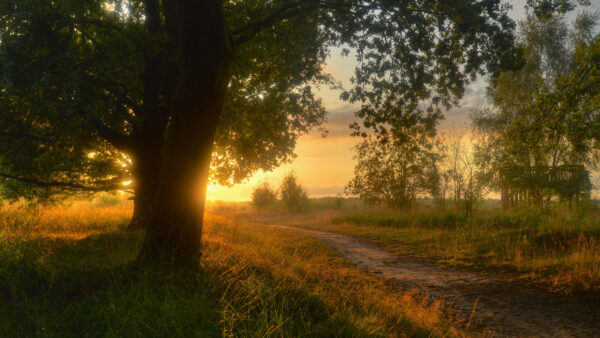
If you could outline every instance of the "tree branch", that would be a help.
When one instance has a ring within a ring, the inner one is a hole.
[[[100,119],[96,118],[91,119],[85,112],[85,108],[81,107],[77,112],[83,119],[88,121],[89,125],[95,130],[100,137],[104,139],[117,149],[121,151],[131,151],[134,146],[134,137],[130,135],[125,134],[121,132],[116,131],[105,124]]]
[[[4,131],[0,130],[0,136],[3,136],[17,138],[22,138],[48,143],[54,143],[57,141],[49,139],[32,135],[24,133],[17,133],[8,131]]]
[[[232,32],[233,37],[237,35],[234,39],[235,45],[243,44],[259,33],[263,30],[273,25],[277,22],[285,19],[294,17],[304,12],[299,8],[304,4],[309,3],[314,1],[306,1],[293,2],[283,6],[260,21],[254,22]]]
[[[359,4],[361,3],[350,4],[321,0],[303,0],[295,2],[291,2],[283,6],[261,20],[251,23],[232,32],[235,44],[238,45],[245,43],[263,30],[274,25],[279,21],[308,13],[309,11],[317,9],[329,9],[348,12],[353,8],[359,8],[365,10],[374,10],[378,8],[377,3],[369,4]],[[434,12],[423,8],[420,6],[416,9],[405,7],[406,11],[417,13],[424,13],[436,16],[443,16],[443,14]]]
[[[99,192],[100,191],[115,190],[119,188],[121,184],[113,180],[111,181],[104,182],[105,186],[90,186],[77,183],[56,181],[44,181],[33,178],[28,178],[16,176],[9,174],[0,172],[0,177],[1,177],[39,186],[52,188],[53,187],[59,188],[63,188],[67,190],[76,191],[78,190],[83,191]]]
[[[122,151],[129,151],[133,146],[133,138],[129,135],[124,134],[114,130],[106,125],[102,121],[98,119],[90,120],[90,123],[94,129],[95,129],[99,136],[103,138],[116,148]]]

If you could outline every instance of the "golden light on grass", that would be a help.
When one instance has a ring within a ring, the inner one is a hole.
[[[28,322],[36,330],[48,330],[47,324],[30,321],[37,316],[36,309],[44,299],[69,299],[68,306],[53,308],[50,315],[67,319],[51,321],[53,332],[80,326],[73,323],[66,314],[73,305],[89,314],[76,320],[95,321],[98,312],[108,308],[104,304],[113,304],[94,326],[110,335],[121,336],[136,329],[140,320],[144,320],[144,332],[161,336],[174,327],[182,334],[203,325],[205,334],[230,336],[245,335],[258,336],[315,335],[412,336],[416,334],[437,336],[458,335],[460,331],[445,320],[438,303],[427,306],[415,302],[409,293],[393,292],[383,281],[371,278],[365,273],[355,268],[318,241],[289,230],[267,231],[259,224],[238,220],[236,208],[207,213],[201,274],[196,278],[173,276],[156,279],[150,271],[141,270],[132,272],[130,267],[141,242],[142,234],[124,230],[132,210],[129,204],[105,207],[83,202],[65,206],[30,208],[6,205],[0,215],[0,225],[3,230],[0,240],[0,259],[5,267],[19,269],[2,271],[1,277],[10,280],[7,291],[9,295],[27,293],[27,302],[14,303],[18,315],[11,315],[3,329],[22,329],[16,323]],[[35,282],[53,286],[28,289],[23,286]],[[81,296],[68,298],[73,292],[74,287]],[[191,283],[193,287],[182,287]]]

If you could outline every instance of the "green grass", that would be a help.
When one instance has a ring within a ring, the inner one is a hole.
[[[388,212],[383,211],[356,213],[348,210],[320,212],[303,215],[258,214],[246,211],[243,217],[264,223],[278,223],[344,233],[365,238],[399,254],[408,255],[433,261],[443,266],[458,267],[495,272],[503,271],[523,280],[541,283],[547,288],[565,293],[575,292],[600,293],[600,214],[593,210],[568,210],[562,209],[542,210],[528,209],[508,212],[498,211],[483,211],[469,218],[453,210],[437,210],[430,208],[411,212]]]
[[[365,237],[403,254],[411,254],[436,260],[439,264],[467,267],[495,271],[502,270],[513,273],[522,278],[546,284],[549,288],[561,290],[568,293],[573,291],[596,292],[600,291],[600,216],[594,212],[583,214],[566,210],[524,210],[509,212],[483,212],[469,219],[453,211],[418,213],[361,215],[340,216],[333,221],[339,225],[338,230]]]
[[[333,219],[333,223],[347,223],[359,225],[366,225],[387,227],[404,228],[414,227],[421,228],[430,228],[455,229],[467,223],[467,218],[457,213],[451,212],[435,214],[406,213],[402,214],[367,214],[349,215]]]
[[[124,231],[131,210],[118,207],[22,209],[5,207],[0,217],[0,336],[85,336],[269,336],[433,336],[460,335],[460,331],[445,321],[438,303],[425,307],[414,302],[410,296],[357,270],[320,243],[292,231],[269,229],[231,220],[227,215],[209,214],[204,237],[204,252],[201,271],[168,271],[133,265],[141,240],[141,234]]]

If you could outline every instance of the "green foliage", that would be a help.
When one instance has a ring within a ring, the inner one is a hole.
[[[355,50],[359,62],[351,88],[343,94],[344,99],[363,104],[357,116],[363,120],[365,128],[381,132],[391,125],[393,130],[416,122],[432,125],[442,117],[438,105],[448,106],[457,102],[469,80],[484,69],[494,74],[513,63],[516,53],[512,46],[512,22],[500,1],[381,1],[365,5],[360,1],[270,1],[223,1],[221,14],[210,18],[225,25],[223,40],[212,39],[208,49],[226,44],[231,58],[225,78],[218,80],[227,86],[224,102],[201,102],[224,108],[203,121],[220,121],[215,138],[211,167],[212,179],[224,184],[235,184],[260,169],[268,170],[290,160],[298,137],[325,120],[325,112],[313,89],[317,85],[336,85],[323,69],[330,46],[339,46]],[[94,191],[122,188],[121,181],[133,180],[134,190],[139,179],[135,163],[146,154],[162,154],[166,149],[175,118],[179,118],[179,89],[189,87],[178,82],[191,72],[184,66],[183,48],[175,48],[179,39],[170,24],[184,24],[170,17],[169,4],[184,4],[177,2],[159,2],[135,0],[113,1],[59,1],[7,0],[0,3],[0,151],[2,158],[0,169],[7,197],[40,197],[83,190]],[[430,99],[434,103],[423,110],[419,102]],[[189,80],[196,83],[205,77]],[[147,148],[140,152],[140,143]]]
[[[275,190],[271,186],[268,182],[263,182],[263,183],[255,187],[252,193],[252,205],[260,211],[276,202],[277,198],[277,194]]]
[[[591,85],[585,86],[585,79],[593,73],[593,67],[585,69],[594,63],[585,62],[586,66],[581,67],[581,54],[591,51],[598,40],[596,34],[597,15],[584,12],[579,15],[571,29],[566,23],[564,17],[554,16],[542,20],[530,15],[520,25],[520,45],[525,52],[525,64],[520,70],[504,72],[491,82],[489,97],[491,105],[473,114],[473,124],[476,131],[476,157],[480,170],[478,179],[495,189],[499,187],[500,172],[510,170],[523,172],[539,167],[556,168],[563,165],[590,164],[594,140],[592,133],[597,105],[592,107],[597,88]],[[547,191],[564,191],[578,187],[584,189],[589,185],[585,177],[581,176],[582,183],[567,187],[548,187]],[[535,182],[526,181],[521,188],[535,185]],[[560,195],[573,197],[572,192]]]
[[[430,193],[435,194],[439,185],[439,178],[438,163],[440,159],[439,144],[419,128],[405,129],[403,139],[375,139],[370,137],[355,147],[357,163],[354,170],[355,177],[351,180],[346,188],[347,193],[357,195],[369,205],[384,205],[394,209],[409,208],[414,205],[418,193]]]
[[[527,0],[527,7],[533,9],[534,14],[539,18],[543,20],[549,19],[553,17],[558,14],[559,15],[564,14],[574,9],[577,3],[584,6],[590,6],[590,0],[578,0],[574,1],[570,0]]]
[[[465,85],[487,66],[487,70],[494,76],[502,69],[513,66],[518,53],[512,46],[512,30],[514,24],[507,15],[508,7],[497,1],[482,2],[468,1],[390,1],[380,3],[379,8],[374,11],[358,9],[351,27],[365,27],[364,36],[356,40],[343,37],[341,41],[357,49],[358,66],[352,79],[354,87],[344,93],[342,98],[362,105],[356,116],[363,120],[362,126],[358,123],[353,124],[354,134],[365,136],[371,131],[381,136],[391,133],[399,137],[403,137],[403,128],[411,128],[416,125],[432,127],[442,118],[442,107],[448,108],[457,103],[464,92]],[[428,106],[422,102],[431,102]],[[486,46],[494,46],[489,50]]]
[[[567,75],[559,79],[555,90],[540,99],[539,109],[545,111],[545,119],[560,120],[568,120],[568,139],[576,150],[589,155],[593,151],[597,149],[600,144],[599,134],[600,126],[597,116],[599,111],[600,95],[600,90],[597,85],[600,80],[600,37],[596,34],[592,40],[580,42],[577,46],[574,55],[574,69]],[[594,16],[594,23],[598,22],[600,17]]]
[[[60,192],[67,193],[82,190],[109,190],[122,187],[121,181],[136,180],[131,163],[132,158],[137,159],[135,140],[153,131],[147,130],[149,105],[154,100],[143,82],[151,57],[169,46],[165,36],[148,31],[145,20],[146,3],[138,1],[113,2],[96,0],[83,3],[76,1],[4,1],[0,8],[3,18],[0,22],[0,88],[0,130],[0,147],[3,159],[2,170],[7,197],[23,195],[33,197]],[[238,46],[232,65],[230,83],[215,144],[212,169],[212,179],[224,184],[236,183],[260,169],[269,170],[291,159],[297,138],[314,126],[322,124],[325,112],[319,99],[314,97],[312,85],[333,84],[323,69],[326,48],[315,19],[308,15],[278,24],[277,36],[265,31],[254,38],[262,42]],[[244,3],[236,2],[233,8],[227,7],[225,15],[234,29],[251,10]]]
[[[290,171],[283,179],[279,189],[282,202],[284,203],[288,211],[294,212],[298,212],[304,210],[308,205],[308,199],[306,189],[299,183],[298,179],[294,173]]]

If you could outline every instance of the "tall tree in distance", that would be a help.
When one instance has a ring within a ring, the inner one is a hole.
[[[441,109],[457,102],[469,81],[484,70],[496,75],[519,55],[512,49],[512,22],[500,0],[413,1],[297,0],[262,1],[130,0],[7,0],[0,3],[0,175],[13,196],[36,196],[62,193],[118,189],[129,179],[135,195],[135,216],[147,231],[139,260],[177,264],[197,264],[200,250],[206,184],[210,177],[231,185],[260,168],[268,170],[291,158],[298,135],[324,122],[325,111],[311,89],[315,85],[332,83],[323,68],[330,46],[355,49],[359,61],[351,87],[342,98],[362,104],[357,116],[365,127],[383,135],[406,122],[417,121],[432,125],[441,117]],[[422,105],[425,100],[433,102],[428,108]],[[365,133],[356,123],[356,133]]]

